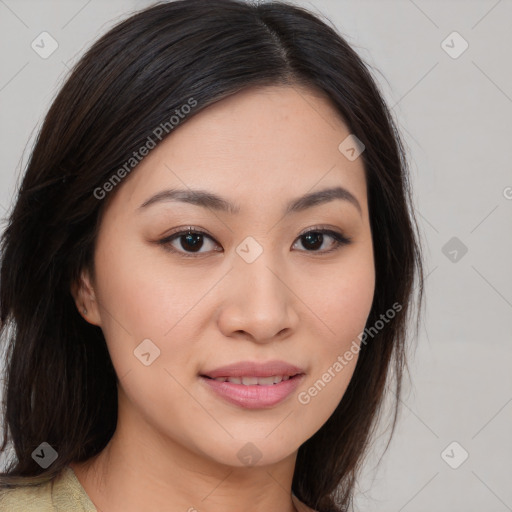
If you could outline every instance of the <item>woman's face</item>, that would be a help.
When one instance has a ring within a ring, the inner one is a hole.
[[[290,456],[328,420],[345,392],[357,360],[357,346],[371,308],[375,282],[373,252],[362,158],[347,158],[338,147],[351,134],[325,99],[296,87],[251,88],[212,105],[173,130],[170,136],[147,155],[118,188],[103,218],[95,253],[96,280],[83,275],[95,300],[89,301],[83,287],[80,302],[88,311],[87,320],[102,327],[119,381],[119,425],[154,454],[167,453],[171,446],[228,466],[274,463]],[[181,191],[182,196],[198,191],[223,198],[182,201],[163,196],[144,206],[152,197],[167,190]],[[304,196],[340,186],[354,197],[330,194],[330,200],[298,201]],[[349,244],[339,243],[324,229],[351,239]],[[192,227],[193,235],[177,234]],[[352,348],[353,359],[342,357]]]

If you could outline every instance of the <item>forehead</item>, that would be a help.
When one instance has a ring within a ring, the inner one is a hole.
[[[366,209],[366,184],[362,158],[350,161],[339,150],[340,143],[350,135],[349,129],[328,99],[314,90],[288,86],[253,87],[216,102],[183,122],[161,143],[143,159],[119,190],[119,201],[128,201],[135,210],[148,196],[166,188],[202,188],[232,199],[238,203],[257,206],[278,200],[283,203],[283,196],[294,197],[316,189],[339,185],[348,189],[357,197],[362,206]]]

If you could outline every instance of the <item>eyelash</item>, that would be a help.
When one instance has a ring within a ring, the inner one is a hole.
[[[204,252],[192,253],[183,252],[172,247],[171,242],[185,235],[201,235],[209,238],[216,243],[214,239],[204,231],[199,230],[192,226],[190,226],[183,230],[172,233],[172,234],[156,242],[163,246],[166,251],[177,253],[186,258],[198,258],[207,253]],[[321,227],[314,227],[298,236],[299,239],[313,233],[327,235],[334,239],[334,247],[328,250],[320,251],[302,251],[304,252],[324,254],[328,254],[340,249],[344,246],[349,245],[352,241],[352,239],[339,232],[329,229],[324,229]]]

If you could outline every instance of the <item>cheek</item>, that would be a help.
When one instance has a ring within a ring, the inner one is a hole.
[[[108,311],[102,319],[110,328],[113,322],[119,324],[116,329],[122,327],[136,339],[143,337],[154,337],[160,339],[179,321],[183,318],[197,300],[203,286],[197,282],[193,273],[183,273],[177,265],[173,264],[171,258],[167,260],[164,249],[149,247],[129,233],[118,233],[99,246],[96,256],[98,281],[101,285],[101,299]]]
[[[305,296],[309,297],[308,304],[321,322],[322,328],[326,338],[334,341],[327,346],[340,349],[362,332],[365,326],[372,305],[375,288],[375,274],[373,257],[371,246],[366,244],[347,254],[340,262],[332,266],[329,272],[321,269],[316,271],[316,275],[310,275],[306,282],[310,292]]]
[[[375,278],[372,255],[366,252],[355,256],[344,265],[339,265],[331,274],[326,286],[317,289],[317,293],[311,297],[311,307],[316,314],[317,333],[314,352],[312,354],[313,375],[307,384],[308,388],[304,390],[307,395],[301,403],[308,404],[308,397],[328,416],[335,408],[341,399],[350,381],[358,359],[361,335],[364,330],[373,301]]]
[[[331,291],[330,299],[320,311],[320,317],[322,321],[318,326],[326,335],[316,338],[315,349],[315,378],[319,378],[329,368],[338,375],[339,371],[332,367],[342,357],[344,366],[342,374],[331,380],[336,381],[332,386],[344,390],[355,367],[359,351],[360,336],[364,329],[371,307],[373,295],[372,280],[365,276],[364,283],[360,282],[361,286],[346,286],[340,285]],[[330,381],[327,375],[324,380]]]
[[[340,279],[337,287],[332,289],[331,297],[326,310],[327,316],[337,339],[345,342],[357,336],[364,328],[372,305],[374,292],[374,276],[372,270],[365,269],[364,272],[354,272]]]
[[[170,422],[173,412],[185,407],[184,402],[186,398],[180,382],[186,383],[188,377],[183,370],[190,367],[196,349],[190,329],[190,320],[193,316],[194,306],[212,283],[201,284],[189,282],[175,265],[160,263],[160,258],[155,258],[147,248],[142,251],[140,245],[116,244],[113,237],[111,243],[100,246],[97,255],[97,276],[100,292],[102,330],[106,339],[110,356],[120,382],[120,386],[132,404],[148,418],[157,416],[165,423]]]
[[[190,344],[186,344],[183,339],[175,341],[187,321],[187,314],[207,291],[211,283],[195,283],[192,274],[183,275],[178,266],[169,263],[165,264],[165,258],[155,258],[153,251],[141,246],[140,242],[130,244],[128,235],[119,232],[104,240],[96,254],[96,273],[98,285],[97,295],[100,306],[101,327],[108,344],[110,355],[119,378],[131,372],[131,380],[140,371],[160,367],[170,367],[178,362],[181,366],[190,356]],[[137,357],[140,346],[143,353],[150,352],[151,367],[145,367]]]

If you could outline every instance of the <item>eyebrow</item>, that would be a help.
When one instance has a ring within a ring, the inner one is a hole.
[[[231,203],[230,201],[215,194],[204,190],[169,189],[159,192],[148,199],[138,207],[139,212],[150,206],[160,202],[183,202],[206,208],[228,213],[232,215],[239,213],[240,209],[239,205]],[[354,205],[362,217],[362,209],[360,204],[355,196],[345,188],[338,186],[306,194],[290,201],[286,206],[284,211],[284,215],[300,212],[318,205],[327,203],[337,200],[347,201]]]

